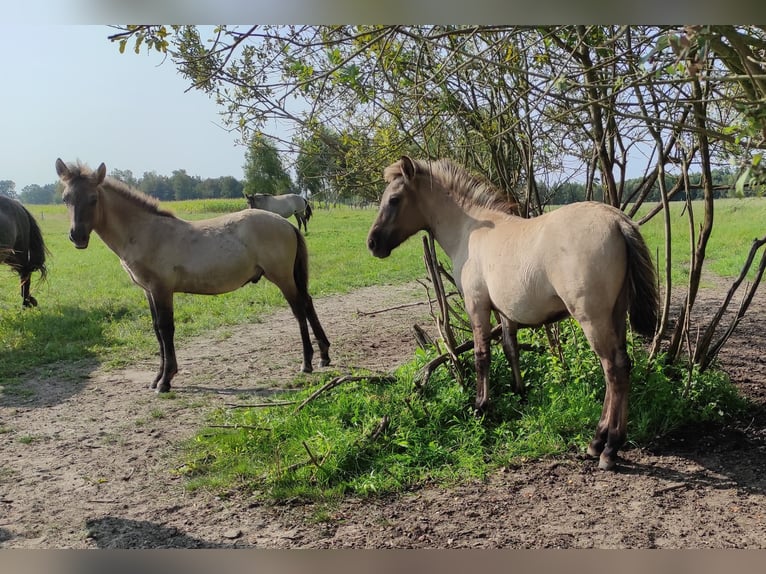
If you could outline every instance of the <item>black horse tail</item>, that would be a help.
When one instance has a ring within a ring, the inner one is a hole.
[[[622,226],[622,233],[626,243],[628,256],[629,316],[631,325],[637,333],[649,337],[653,335],[657,327],[657,316],[659,304],[659,297],[655,269],[652,261],[650,252],[635,223],[626,217]]]
[[[25,208],[29,223],[29,235],[28,244],[27,261],[24,267],[30,272],[39,271],[41,275],[41,279],[45,279],[47,275],[46,258],[49,253],[39,226],[34,217]]]
[[[304,198],[304,199],[306,203],[305,215],[305,219],[306,223],[310,219],[313,212],[309,202],[308,200]]]
[[[297,243],[296,248],[296,254],[293,271],[294,280],[299,293],[302,298],[309,297],[308,286],[309,279],[308,264],[308,252],[305,240],[299,229],[293,226],[296,236]]]

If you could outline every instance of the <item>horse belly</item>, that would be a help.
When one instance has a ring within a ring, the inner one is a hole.
[[[547,323],[560,317],[567,312],[566,306],[549,284],[534,281],[526,282],[520,280],[508,282],[489,282],[489,294],[493,307],[509,319],[523,325],[535,326]]]

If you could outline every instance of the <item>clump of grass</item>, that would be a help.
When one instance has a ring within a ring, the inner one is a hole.
[[[525,401],[510,392],[510,376],[500,349],[493,350],[493,408],[487,416],[475,417],[472,407],[474,395],[471,364],[466,364],[467,385],[462,388],[444,368],[437,370],[421,390],[415,384],[415,377],[435,352],[418,351],[411,362],[397,370],[393,379],[382,381],[376,376],[352,381],[320,395],[298,411],[294,405],[254,409],[221,410],[189,446],[186,472],[189,488],[212,488],[221,492],[238,488],[260,497],[279,499],[298,497],[325,499],[347,494],[365,495],[405,490],[427,483],[452,484],[472,478],[482,478],[494,469],[529,459],[583,450],[591,438],[602,408],[604,382],[599,363],[577,325],[570,321],[561,327],[563,359],[548,352],[542,332],[526,331],[522,339],[541,351],[522,353],[522,370],[529,389]],[[726,376],[719,372],[694,373],[689,386],[671,380],[662,359],[649,366],[645,352],[638,348],[631,350],[634,364],[629,439],[639,445],[689,422],[721,420],[738,412],[744,405]],[[298,404],[318,389],[317,386],[290,394]]]

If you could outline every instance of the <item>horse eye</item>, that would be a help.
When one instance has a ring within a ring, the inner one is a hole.
[[[94,196],[89,199],[89,204],[92,206],[96,204],[98,200],[98,197],[94,195]]]
[[[394,206],[394,207],[399,204],[400,200],[400,196],[396,195],[392,195],[389,199],[388,202],[390,206]]]

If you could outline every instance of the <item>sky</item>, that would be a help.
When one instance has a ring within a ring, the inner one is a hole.
[[[243,180],[244,146],[237,144],[238,134],[224,129],[219,107],[214,100],[198,90],[185,91],[190,84],[177,72],[172,62],[156,52],[135,54],[130,47],[121,55],[117,45],[107,39],[115,30],[105,25],[0,25],[0,53],[3,61],[0,94],[0,180],[13,180],[18,194],[29,184],[45,185],[56,181],[55,162],[58,156],[66,162],[80,161],[94,168],[104,161],[108,169],[131,170],[137,178],[150,171],[169,176],[177,169],[185,169],[189,175],[209,179],[228,175]]]

